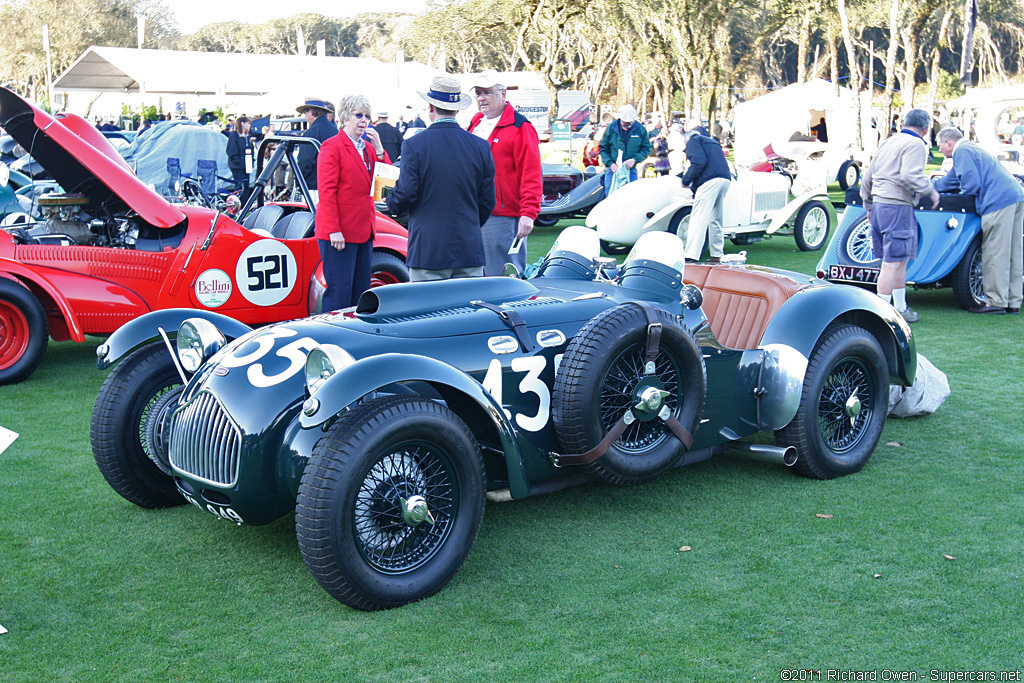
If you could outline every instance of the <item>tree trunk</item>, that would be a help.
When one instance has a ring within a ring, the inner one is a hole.
[[[861,76],[856,54],[853,44],[852,36],[850,32],[845,0],[838,0],[837,5],[841,24],[842,34],[850,71],[850,85],[855,99],[855,140],[857,147],[863,148],[861,125],[862,114],[861,109],[860,90]]]
[[[829,49],[829,56],[830,78],[833,88],[834,94],[838,97],[839,91],[838,52],[836,38],[834,29],[834,25],[831,21],[827,21],[827,37]]]
[[[895,93],[895,72],[896,58],[899,41],[899,0],[892,0],[890,5],[889,18],[889,43],[886,60],[886,83],[885,90],[887,98],[887,120],[892,120],[893,108]],[[882,136],[882,139],[888,138],[890,131],[887,127]]]
[[[804,12],[798,36],[798,53],[797,76],[797,82],[802,83],[808,80],[806,66],[810,40],[810,27],[812,8],[809,4]]]

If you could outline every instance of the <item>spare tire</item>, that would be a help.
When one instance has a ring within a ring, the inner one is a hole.
[[[646,372],[646,357],[648,320],[643,308],[634,303],[625,303],[605,311],[591,319],[568,344],[556,375],[552,396],[552,419],[561,446],[566,453],[584,453],[595,447],[629,410],[635,417],[604,454],[584,467],[597,478],[614,485],[631,486],[652,480],[676,464],[688,448],[672,432],[656,410],[647,412],[635,409],[643,392],[654,388],[667,393],[661,402],[681,426],[693,434],[699,422],[704,403],[706,384],[706,370],[700,349],[692,333],[678,318],[660,309],[654,309],[662,330],[653,372]]]

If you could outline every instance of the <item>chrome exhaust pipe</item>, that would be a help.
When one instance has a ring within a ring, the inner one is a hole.
[[[722,446],[725,452],[747,459],[775,464],[780,464],[790,468],[796,463],[798,454],[796,449],[790,445],[786,447],[742,442],[730,442]]]

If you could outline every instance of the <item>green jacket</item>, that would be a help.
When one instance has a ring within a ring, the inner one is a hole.
[[[649,156],[651,151],[651,142],[647,132],[643,125],[636,121],[632,124],[625,146],[620,133],[621,127],[619,120],[615,120],[606,127],[604,134],[600,143],[600,154],[603,165],[608,167],[618,159],[618,151],[622,150],[622,161],[632,158],[638,164]]]

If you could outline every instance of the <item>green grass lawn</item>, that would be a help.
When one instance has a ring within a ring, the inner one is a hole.
[[[1022,664],[1024,584],[1024,488],[1021,463],[1022,316],[973,316],[956,308],[950,291],[910,292],[909,301],[922,317],[914,327],[919,351],[948,374],[953,394],[934,416],[888,421],[881,443],[863,472],[834,481],[805,480],[777,466],[724,457],[670,473],[652,484],[627,490],[594,484],[512,503],[487,505],[480,537],[450,587],[426,601],[380,613],[360,613],[341,605],[320,589],[301,561],[290,516],[265,528],[236,527],[187,506],[158,512],[139,509],[113,493],[94,465],[89,442],[90,410],[105,373],[93,369],[96,341],[52,344],[36,374],[20,385],[0,387],[0,424],[22,435],[0,458],[0,626],[0,681],[306,681],[773,681],[788,669],[830,670],[906,670],[929,680],[929,670],[1018,670]],[[819,255],[798,252],[790,236],[746,246],[750,262],[812,271]],[[538,230],[531,242],[531,260],[543,252],[559,229]]]

